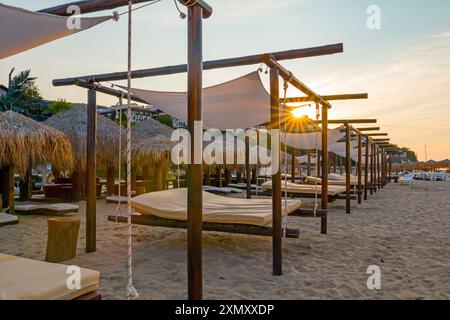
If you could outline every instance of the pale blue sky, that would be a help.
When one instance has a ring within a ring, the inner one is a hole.
[[[420,0],[245,0],[208,0],[214,9],[214,15],[204,23],[204,60],[343,42],[345,50],[343,54],[292,61],[282,63],[301,79],[322,94],[351,92],[369,92],[370,100],[364,101],[334,103],[332,117],[379,117],[381,127],[392,134],[393,142],[412,147],[423,160],[424,145],[428,144],[429,156],[437,159],[450,158],[450,101],[448,89],[450,85],[450,0]],[[85,101],[85,91],[77,88],[53,88],[50,81],[55,78],[125,70],[126,66],[126,18],[118,22],[109,22],[87,31],[0,61],[0,83],[6,84],[8,70],[15,65],[18,71],[30,67],[45,98],[51,99],[62,98],[78,102]],[[161,2],[136,12],[134,28],[134,68],[140,68],[186,63],[186,22],[179,19],[172,0],[162,0]],[[185,90],[185,75],[136,80],[132,85],[143,88],[166,90]],[[258,67],[257,66],[205,72],[205,86],[213,85],[242,75]],[[36,10],[69,1],[32,0],[2,0],[5,4]],[[366,26],[368,5],[377,5],[381,8],[382,30],[368,30]],[[114,99],[100,95],[99,102],[105,104],[115,103]]]

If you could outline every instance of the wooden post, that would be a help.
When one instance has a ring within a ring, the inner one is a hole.
[[[142,167],[142,177],[144,180],[148,180],[150,177],[150,168],[148,164],[143,164]]]
[[[307,176],[311,176],[311,151],[309,148],[307,151]]]
[[[243,179],[242,178],[242,168],[239,166],[237,169],[237,173],[236,171],[237,177],[237,183],[242,183]]]
[[[15,173],[15,169],[13,164],[10,164],[7,168],[7,194],[6,199],[7,197],[7,201],[6,206],[7,204],[9,214],[15,214],[15,198],[14,191]],[[4,207],[6,207],[5,204]]]
[[[380,189],[381,189],[381,157],[381,153],[379,147],[377,147],[376,159],[377,163],[377,188]]]
[[[294,183],[296,182],[295,178],[296,174],[296,151],[294,148],[291,155],[291,182]]]
[[[337,165],[338,157],[337,153],[334,154],[334,157],[333,166],[334,164],[333,173],[335,173],[336,175],[337,171]]]
[[[321,177],[321,154],[319,150],[318,149],[316,156],[316,164],[317,176],[320,177]]]
[[[27,201],[31,199],[32,197],[32,169],[31,162],[27,170],[25,171],[23,179],[19,182],[19,190],[20,188],[19,195],[19,199],[22,201]]]
[[[375,182],[375,144],[373,143],[371,143],[371,183],[370,194],[373,195],[375,191],[376,193]]]
[[[345,125],[346,133],[346,163],[345,167],[346,171],[346,213],[349,214],[351,213],[351,169],[352,161],[350,151],[350,126],[347,122]]]
[[[154,165],[154,191],[160,191],[164,190],[163,175],[164,172],[163,168],[163,164],[160,162],[159,162]]]
[[[328,209],[328,159],[329,154],[328,153],[328,106],[323,105],[322,108],[322,155],[323,153],[322,160],[323,168],[324,168],[322,176],[321,193],[322,191],[321,207],[324,211]],[[323,216],[325,217],[321,217],[321,234],[327,234],[327,215]]]
[[[188,206],[187,237],[188,289],[188,298],[191,300],[201,300],[203,296],[202,255],[202,231],[203,227],[202,206],[203,201],[202,196],[202,163],[198,164],[195,163],[195,142],[198,138],[195,133],[195,125],[196,121],[202,121],[202,99],[203,95],[202,72],[203,68],[202,45],[202,8],[197,5],[192,5],[187,8],[188,12],[188,126],[191,136],[191,164],[187,164]]]
[[[80,226],[80,219],[76,218],[64,217],[65,218],[58,217],[60,218],[52,218],[48,219],[48,237],[45,261],[55,263],[57,263],[76,258],[77,244]]]
[[[250,151],[249,138],[247,135],[245,138],[245,157],[246,177],[246,193],[247,199],[251,199],[252,198],[251,189],[251,175],[250,156]]]
[[[85,169],[81,167],[81,164],[77,163],[75,163],[72,175],[72,201],[74,202],[78,202],[85,198],[86,196],[86,174]]]
[[[368,196],[369,172],[369,155],[370,143],[368,138],[366,135],[366,143],[365,158],[365,162],[364,181],[364,200],[368,200]]]
[[[274,173],[272,177],[272,202],[273,204],[272,211],[273,235],[273,274],[276,276],[282,276],[282,201],[281,197],[282,193],[281,182],[281,173],[280,168],[272,168]],[[270,70],[270,84],[271,106],[271,129],[280,129],[279,116],[280,112],[279,91],[279,70],[275,68]],[[277,163],[280,163],[280,149],[276,150],[272,150],[277,158]]]
[[[358,204],[361,204],[362,202],[362,134],[360,133],[358,133],[358,162],[357,166],[358,180]]]
[[[9,196],[9,178],[8,167],[0,167],[0,192],[2,196],[0,209],[9,207],[8,206]]]
[[[392,175],[392,155],[390,155],[389,158],[389,177],[393,176]]]
[[[137,183],[137,177],[136,166],[133,165],[131,168],[131,189],[132,191],[136,191]]]
[[[228,187],[228,186],[231,182],[231,169],[227,166],[225,166],[224,179],[224,187]]]
[[[211,184],[211,176],[210,167],[211,166],[207,165],[205,166],[204,167],[204,184],[208,186],[212,185]]]
[[[96,144],[97,122],[96,97],[96,91],[91,88],[88,92],[87,123],[87,151],[86,194],[87,198],[86,209],[86,253],[96,252],[96,203],[97,199],[96,186]]]
[[[106,195],[109,196],[113,195],[115,193],[114,188],[115,190],[115,169],[113,165],[112,164],[107,167],[106,178]]]

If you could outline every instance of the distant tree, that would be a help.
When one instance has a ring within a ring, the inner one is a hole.
[[[64,99],[59,99],[56,101],[50,102],[45,110],[44,110],[43,114],[47,116],[51,116],[65,111],[70,109],[72,106],[72,104]]]
[[[46,107],[46,103],[43,102],[38,88],[35,83],[36,78],[30,77],[31,71],[29,69],[21,72],[14,76],[13,75],[15,68],[12,68],[9,74],[8,89],[5,95],[0,98],[0,110],[5,111],[9,110],[17,112],[33,118],[38,117]]]
[[[161,115],[157,116],[156,120],[163,124],[168,126],[172,128],[173,128],[173,120],[171,116],[167,115]]]

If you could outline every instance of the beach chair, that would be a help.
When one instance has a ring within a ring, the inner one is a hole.
[[[99,289],[100,273],[97,271],[81,268],[80,271],[80,288],[69,289],[67,281],[71,273],[67,265],[51,263],[27,259],[10,255],[0,254],[0,300],[101,300],[101,295],[96,291]]]
[[[243,193],[243,190],[241,189],[229,187],[222,187],[222,188],[211,186],[203,186],[203,191],[208,192],[215,194],[224,194],[226,195],[236,193]]]
[[[296,198],[315,198],[316,194],[320,198],[322,194],[322,190],[320,185],[316,186],[311,184],[297,184],[290,182],[286,182],[288,196]],[[339,199],[345,199],[346,187],[337,185],[328,185],[328,198],[329,202],[333,202]],[[263,195],[271,195],[272,189],[272,182],[268,181],[261,186],[263,190]],[[282,185],[283,195],[285,191],[285,183],[283,180]]]
[[[264,236],[273,236],[273,230],[271,226],[272,222],[272,199],[246,199],[228,198],[203,191],[203,231],[209,231]],[[132,215],[132,223],[136,224],[160,227],[185,229],[187,226],[187,189],[181,188],[145,194],[132,199],[132,205],[138,214]],[[294,200],[289,200],[287,210],[283,214],[302,217],[311,215],[309,210],[301,209],[302,201]],[[108,217],[108,221],[127,223],[127,216],[111,215]],[[288,229],[286,231],[286,238],[299,238],[299,229]],[[318,214],[324,214],[320,210]]]
[[[17,216],[11,215],[6,213],[0,212],[0,227],[2,227],[8,225],[13,225],[18,223],[18,219]]]
[[[79,210],[79,206],[77,205],[66,203],[59,203],[57,204],[52,204],[38,205],[34,204],[20,205],[15,205],[15,213],[22,215],[47,215],[52,216],[63,215],[69,213],[77,213]]]
[[[414,184],[414,180],[415,174],[413,173],[409,173],[399,178],[399,183],[402,185],[412,185]]]

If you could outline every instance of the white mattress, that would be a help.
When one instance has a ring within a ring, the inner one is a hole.
[[[272,199],[244,199],[228,198],[203,191],[203,222],[209,222],[231,224],[240,224],[260,226],[266,226],[272,224]],[[145,215],[151,215],[163,218],[183,221],[187,220],[187,189],[183,188],[145,194],[132,199],[132,205],[138,213]],[[301,201],[295,200],[289,200],[287,214],[291,213],[301,207]]]
[[[0,255],[0,300],[69,300],[74,299],[90,292],[96,291],[99,287],[100,272],[81,268],[81,289],[68,289],[66,282],[70,274],[67,273],[67,265],[50,263],[1,254]]]

